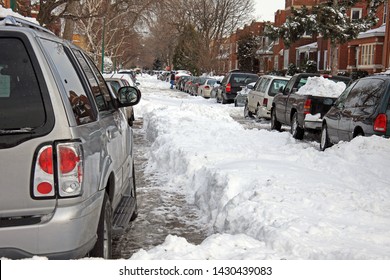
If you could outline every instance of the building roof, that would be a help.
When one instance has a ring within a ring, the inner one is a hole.
[[[379,27],[374,29],[367,30],[369,31],[359,33],[358,38],[359,39],[372,37],[376,37],[385,36],[386,24],[384,24]]]

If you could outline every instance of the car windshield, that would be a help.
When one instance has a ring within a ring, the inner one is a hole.
[[[258,80],[258,76],[254,74],[234,74],[231,80],[232,86],[239,86],[246,85],[250,83],[255,82]]]

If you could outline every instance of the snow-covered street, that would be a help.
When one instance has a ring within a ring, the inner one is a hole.
[[[167,190],[183,194],[189,203],[198,206],[200,213],[200,222],[207,229],[209,237],[199,245],[191,244],[184,238],[171,234],[166,237],[165,242],[149,250],[139,250],[130,259],[323,259],[390,259],[390,179],[387,172],[390,162],[390,140],[377,137],[365,138],[359,137],[348,143],[341,143],[321,153],[317,142],[295,140],[288,132],[270,131],[267,124],[262,124],[263,129],[247,129],[232,117],[243,115],[243,108],[217,104],[214,99],[205,99],[170,89],[168,83],[157,80],[155,76],[138,76],[143,99],[135,108],[136,118],[143,117],[143,129],[147,138],[153,144],[146,154],[147,162],[145,174],[153,174],[153,180]]]

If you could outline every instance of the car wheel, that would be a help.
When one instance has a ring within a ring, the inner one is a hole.
[[[237,101],[235,99],[234,104],[235,105],[233,106],[238,107]]]
[[[323,124],[321,132],[320,146],[320,150],[323,151],[327,148],[331,146],[327,129],[327,125],[325,124]]]
[[[276,117],[276,113],[275,108],[272,108],[271,111],[271,130],[274,130],[281,131],[281,123],[278,121]]]
[[[294,138],[299,140],[303,139],[304,131],[299,125],[298,120],[298,115],[296,111],[293,115],[291,123],[291,133]]]
[[[244,117],[247,118],[253,118],[253,114],[252,113],[249,109],[248,104],[248,102],[245,103],[244,112]]]
[[[91,257],[95,257],[107,259],[112,259],[112,211],[110,201],[107,193],[105,193],[104,196],[102,208],[98,226],[97,231],[97,240],[95,245],[93,249],[91,250],[90,255]]]
[[[135,208],[131,218],[130,221],[134,221],[137,218],[138,214],[138,206],[137,202],[136,187],[135,173],[134,168],[134,162],[133,164],[133,183],[132,192],[131,196],[132,196],[135,202]]]

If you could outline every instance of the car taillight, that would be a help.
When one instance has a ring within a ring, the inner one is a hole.
[[[203,88],[207,89],[210,89],[210,86],[206,86]]]
[[[32,194],[34,198],[51,198],[55,196],[54,166],[53,149],[51,145],[47,145],[40,148],[38,152],[34,169],[34,174]]]
[[[57,143],[54,150],[52,145],[46,145],[40,148],[39,148],[33,170],[32,195],[35,198],[54,198],[56,193],[58,193],[60,197],[71,197],[81,195],[82,191],[83,173],[83,158],[81,144],[77,142],[72,142],[68,143]]]
[[[304,114],[307,115],[305,114],[310,114],[312,100],[311,99],[307,99],[305,102],[304,107]]]
[[[264,98],[263,101],[263,106],[265,106],[265,108],[268,104],[268,98]]]
[[[231,91],[231,84],[229,83],[227,84],[225,89],[226,93],[230,93]]]
[[[59,195],[62,197],[67,197],[80,195],[82,191],[83,171],[83,161],[81,145],[78,143],[61,143],[57,145],[57,153],[59,166],[58,171]]]
[[[387,130],[387,118],[386,114],[379,114],[376,118],[374,122],[374,131],[379,132],[386,132]]]

